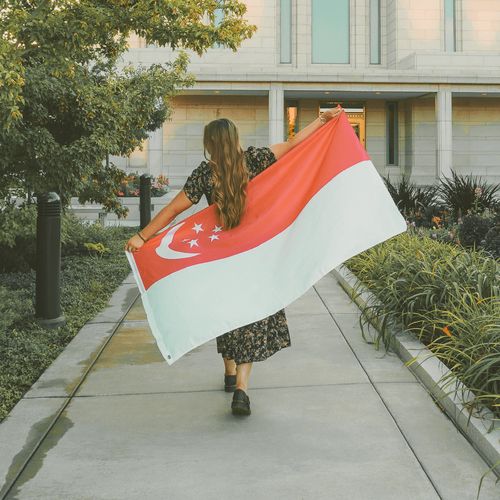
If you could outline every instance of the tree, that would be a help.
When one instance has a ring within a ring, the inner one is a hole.
[[[252,36],[256,29],[243,18],[247,6],[235,0],[2,0],[0,15],[3,36],[0,41],[0,199],[6,200],[13,191],[25,193],[53,190],[60,194],[65,206],[73,195],[82,201],[98,201],[121,216],[125,213],[116,196],[117,187],[125,173],[105,161],[108,155],[128,155],[141,144],[150,131],[157,129],[171,114],[170,100],[180,89],[194,84],[194,75],[187,73],[188,56],[184,49],[190,49],[201,55],[216,42],[236,51],[243,40]],[[155,64],[147,68],[130,66],[119,69],[117,63],[127,48],[127,41],[131,33],[136,33],[150,43],[178,49],[176,59],[164,64]],[[222,9],[224,16],[222,22],[216,22],[215,9]]]

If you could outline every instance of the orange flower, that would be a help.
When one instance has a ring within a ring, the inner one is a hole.
[[[442,330],[447,336],[451,337],[452,335],[449,329],[448,330],[448,326],[445,326]]]
[[[432,220],[432,222],[439,226],[440,221],[441,223],[441,218],[437,216],[433,216],[431,220]]]

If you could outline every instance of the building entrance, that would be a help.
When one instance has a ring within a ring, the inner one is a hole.
[[[340,101],[321,101],[319,104],[318,114],[331,108],[333,108],[340,104],[347,114],[348,119],[363,147],[366,148],[365,108],[363,103],[348,102]],[[297,101],[290,100],[285,103],[285,126],[284,137],[288,139],[292,138],[298,131],[298,121],[299,106]]]
[[[345,111],[349,121],[362,145],[366,150],[365,108],[363,104],[359,103],[336,101],[330,101],[326,102],[321,102],[319,106],[319,113],[323,112],[340,104]]]

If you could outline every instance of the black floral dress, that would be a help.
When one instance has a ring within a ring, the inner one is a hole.
[[[263,319],[240,327],[230,331],[216,338],[218,352],[224,357],[235,360],[236,364],[259,361],[263,361],[281,349],[291,345],[290,335],[284,309],[282,309]],[[204,194],[209,205],[211,203],[212,190],[213,186],[210,166],[207,161],[202,161],[199,166],[194,169],[184,184],[183,189],[187,197],[194,203],[198,203]],[[251,146],[244,152],[250,180],[276,161],[276,157],[270,148],[266,147],[258,148]]]

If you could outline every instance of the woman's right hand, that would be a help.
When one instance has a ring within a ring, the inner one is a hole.
[[[343,109],[339,104],[337,107],[328,109],[328,110],[323,112],[322,114],[326,119],[328,121],[332,119],[337,117],[343,110]]]
[[[270,146],[277,160],[306,138],[325,123],[330,120],[339,116],[343,109],[339,104],[336,108],[331,108],[320,114],[327,120],[319,120],[316,118],[307,126],[295,134],[293,138],[289,139],[285,142],[274,144]]]

